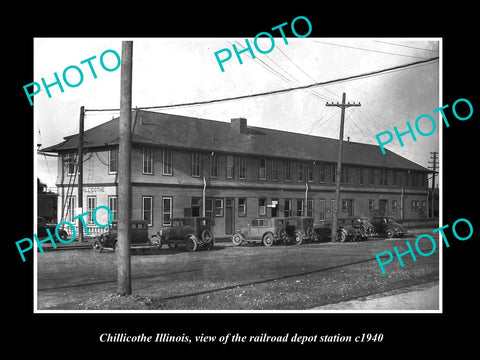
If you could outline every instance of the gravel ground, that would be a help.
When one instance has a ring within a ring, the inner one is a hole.
[[[38,309],[51,310],[306,310],[325,305],[403,289],[409,286],[438,281],[439,273],[438,250],[429,257],[417,256],[416,263],[408,256],[404,257],[404,268],[394,261],[386,266],[386,274],[382,275],[374,254],[387,250],[393,251],[393,246],[397,246],[400,252],[406,250],[405,239],[388,240],[377,239],[358,243],[320,243],[297,246],[276,246],[268,248],[259,245],[234,247],[229,244],[218,244],[214,250],[191,253],[163,249],[144,254],[139,253],[132,256],[132,296],[116,296],[116,253],[95,254],[89,250],[51,251],[38,256]]]

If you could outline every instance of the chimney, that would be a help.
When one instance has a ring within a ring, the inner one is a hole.
[[[234,118],[232,119],[231,120],[231,128],[235,130],[237,132],[241,134],[247,134],[247,119],[243,118]]]

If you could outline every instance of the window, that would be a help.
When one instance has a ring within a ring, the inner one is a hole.
[[[292,213],[291,210],[291,200],[287,200],[287,198],[284,202],[284,217],[290,217]]]
[[[326,165],[324,163],[320,163],[319,168],[319,179],[320,183],[325,183],[326,175]]]
[[[319,220],[321,221],[325,221],[326,217],[325,215],[326,200],[324,199],[319,199],[319,210],[318,208]]]
[[[192,153],[192,177],[200,177],[201,175],[201,154],[197,152],[193,152],[195,153]]]
[[[343,212],[347,212],[348,210],[348,201],[343,199],[342,198],[341,205],[341,211]]]
[[[375,169],[371,168],[367,170],[369,171],[369,185],[374,185],[374,170]]]
[[[169,226],[171,225],[172,211],[173,207],[172,202],[172,197],[163,197],[162,200],[163,205],[162,208],[162,225],[165,226]]]
[[[96,207],[96,197],[94,196],[87,196],[87,203],[88,219],[87,224],[92,225],[94,224],[92,214],[94,210]]]
[[[75,173],[75,167],[76,163],[75,158],[76,153],[74,152],[69,152],[66,154],[65,161],[67,169],[67,174],[70,175],[74,175]]]
[[[247,199],[245,198],[239,198],[238,201],[238,215],[239,217],[244,216],[246,216],[247,212]]]
[[[199,217],[200,215],[200,210],[201,198],[199,197],[192,197],[191,200],[191,216],[195,217]]]
[[[307,175],[307,181],[309,182],[313,182],[313,165],[314,164],[310,163],[306,165]]]
[[[210,156],[210,177],[213,178],[218,178],[218,158],[216,154],[214,154]]]
[[[266,180],[266,159],[262,158],[260,159],[259,160],[259,180]]]
[[[205,210],[205,215],[206,217],[211,219],[211,223],[212,225],[214,224],[213,209],[213,199],[206,199]]]
[[[304,180],[304,164],[300,162],[299,162],[297,166],[297,176],[298,182],[303,182]]]
[[[421,209],[426,210],[426,202],[427,201],[423,200],[421,202]]]
[[[335,210],[336,212],[335,201],[334,199],[333,199],[331,199],[331,216],[333,220],[333,217]]]
[[[308,199],[307,202],[307,216],[309,217],[313,217],[313,199]]]
[[[417,200],[412,200],[411,203],[411,210],[414,211],[418,211],[419,209],[419,201]]]
[[[220,217],[223,216],[223,199],[215,199],[214,205],[215,204],[214,212],[216,217]]]
[[[296,216],[303,216],[304,210],[304,200],[302,199],[297,199],[297,203]]]
[[[227,165],[226,172],[226,178],[230,178],[230,179],[234,178],[234,157],[231,155],[227,155],[226,160],[226,167]]]
[[[246,157],[244,156],[240,156],[239,159],[239,179],[246,179],[246,170],[247,166],[246,165]]]
[[[259,215],[261,216],[265,216],[266,214],[266,199],[264,198],[260,198],[259,201]]]
[[[332,164],[330,165],[331,175],[331,183],[335,183],[336,181],[336,176],[337,166],[336,164]]]
[[[271,175],[272,181],[278,181],[279,179],[279,161],[275,159],[273,160],[272,161],[272,173]]]
[[[113,174],[117,173],[118,165],[118,149],[116,148],[110,148],[108,154],[109,159],[108,160],[109,168],[108,170],[109,174]]]
[[[163,167],[162,174],[165,175],[173,175],[172,156],[172,151],[170,150],[164,149],[163,152]]]
[[[290,161],[286,160],[285,163],[285,181],[291,181],[291,165]]]
[[[150,147],[143,147],[143,166],[142,173],[145,174],[153,174],[153,149]]]
[[[266,219],[259,219],[258,222],[259,226],[262,227],[266,227],[270,226],[269,221]]]
[[[113,221],[117,221],[118,220],[117,209],[118,209],[117,202],[117,197],[115,196],[109,196],[108,199],[108,203],[109,203],[108,207],[109,207],[113,215]]]
[[[397,211],[397,200],[392,200],[392,211]]]
[[[393,185],[396,186],[397,184],[397,174],[395,170],[393,170],[392,181],[393,179]]]
[[[379,184],[382,185],[388,185],[388,171],[384,169],[380,169],[379,172]]]
[[[374,211],[374,201],[373,199],[369,199],[369,204],[368,202],[369,206],[368,204],[369,208],[369,211]]]
[[[142,199],[142,220],[146,220],[149,226],[153,226],[153,197],[149,196],[143,196]]]
[[[75,214],[76,200],[75,196],[71,196],[67,197],[67,219],[68,221],[73,223],[73,217],[75,217]]]

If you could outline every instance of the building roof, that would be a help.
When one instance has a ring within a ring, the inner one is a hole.
[[[306,161],[337,162],[338,152],[338,140],[329,138],[257,127],[247,126],[245,119],[232,119],[231,123],[170,114],[152,112],[141,110],[133,110],[132,115],[132,144],[138,144],[168,147],[202,151],[215,151],[223,153],[241,154],[293,159]],[[347,164],[413,170],[429,172],[426,168],[388,150],[384,156],[380,150],[379,146],[355,142],[344,141],[343,152],[343,163]],[[106,122],[84,132],[84,149],[118,145],[119,140],[118,129],[119,117]],[[46,152],[60,152],[78,149],[79,135],[75,134],[64,138],[64,142],[42,149]],[[243,120],[244,127],[237,125]]]

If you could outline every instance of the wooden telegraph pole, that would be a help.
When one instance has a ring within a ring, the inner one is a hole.
[[[336,174],[335,204],[335,206],[332,210],[332,231],[331,236],[334,243],[337,239],[338,216],[340,205],[340,193],[341,171],[342,162],[343,142],[344,128],[345,108],[353,106],[361,106],[361,103],[346,103],[346,94],[343,92],[342,103],[326,103],[326,106],[335,106],[341,108],[341,121],[340,126],[339,147]]]
[[[121,74],[121,87],[119,130],[118,174],[118,244],[117,248],[118,292],[121,295],[131,295],[131,264],[130,243],[131,227],[130,223],[131,215],[131,119],[132,97],[132,71],[133,41],[122,41]]]

